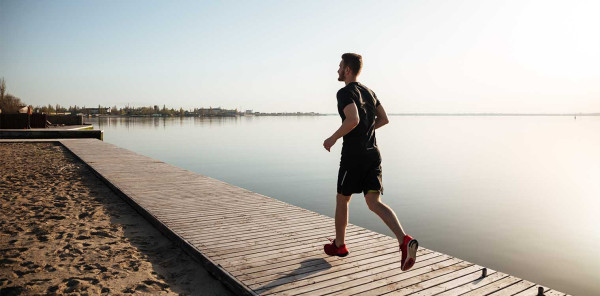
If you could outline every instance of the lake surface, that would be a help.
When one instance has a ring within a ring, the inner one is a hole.
[[[383,159],[384,201],[395,210],[405,230],[419,240],[422,246],[575,295],[600,295],[600,117],[586,116],[462,116],[390,116],[390,124],[377,131],[377,138]],[[341,145],[341,139],[329,153],[322,146],[322,142],[336,130],[341,122],[338,116],[309,117],[173,118],[90,118],[96,128],[103,129],[105,141],[201,174],[221,180],[332,217],[334,213],[337,175]],[[394,236],[376,215],[369,211],[362,195],[353,195],[350,207],[350,222],[387,235]]]

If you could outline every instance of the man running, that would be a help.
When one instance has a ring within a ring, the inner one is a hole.
[[[393,210],[379,199],[383,192],[382,181],[381,156],[376,144],[375,130],[389,122],[385,111],[374,92],[357,81],[357,77],[360,73],[362,68],[362,55],[351,53],[344,53],[339,65],[338,74],[338,81],[343,81],[347,85],[337,92],[338,112],[342,119],[342,123],[339,129],[322,144],[328,152],[339,138],[343,137],[342,152],[337,184],[337,199],[335,217],[336,238],[329,244],[324,245],[324,250],[327,255],[344,257],[349,253],[345,244],[345,233],[348,222],[348,207],[352,193],[364,193],[365,199],[369,209],[378,215],[397,237],[402,255],[401,260],[401,267],[403,271],[410,269],[416,261],[416,252],[418,248],[418,242],[404,232]]]

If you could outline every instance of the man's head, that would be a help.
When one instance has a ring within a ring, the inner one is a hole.
[[[347,78],[354,77],[354,78],[360,74],[362,67],[362,56],[358,54],[352,53],[346,53],[342,55],[342,60],[340,63],[338,71],[338,81],[346,81]]]

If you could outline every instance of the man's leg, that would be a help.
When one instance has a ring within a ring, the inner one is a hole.
[[[335,223],[336,235],[335,242],[337,247],[341,246],[341,245],[345,244],[345,235],[346,229],[348,222],[348,208],[351,196],[346,196],[338,193],[336,197],[337,201],[336,202]]]
[[[379,192],[369,192],[365,194],[366,202],[370,210],[377,214],[391,230],[395,235],[400,243],[402,244],[403,240],[406,235],[399,222],[396,215],[392,209],[381,201]],[[336,230],[337,228],[337,214],[336,216]],[[339,205],[339,198],[338,203]]]
[[[393,210],[380,201],[380,192],[368,192],[364,195],[369,208],[369,209],[376,213],[395,234],[399,242],[402,255],[401,264],[401,270],[405,271],[410,269],[416,261],[416,254],[418,247],[418,241],[405,234]]]

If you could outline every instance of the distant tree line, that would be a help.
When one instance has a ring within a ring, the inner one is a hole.
[[[224,109],[220,107],[214,108],[194,108],[189,110],[169,108],[164,105],[161,107],[158,105],[138,107],[133,107],[127,106],[120,108],[116,106],[109,107],[99,105],[96,107],[76,106],[66,106],[47,104],[49,105],[32,107],[34,113],[55,114],[69,114],[76,115],[80,114],[87,115],[104,115],[127,116],[159,116],[163,117],[180,116],[178,117],[189,116],[214,117],[252,115],[261,116],[289,116],[312,115],[320,115],[313,112],[304,113],[300,112],[286,113],[268,113],[252,112],[252,110],[247,110],[243,112],[236,109]],[[18,97],[7,93],[5,80],[1,77],[0,82],[0,111],[3,113],[18,113],[20,109],[26,106]]]
[[[106,115],[129,116],[185,116],[197,112],[197,109],[191,110],[168,108],[164,104],[161,109],[158,105],[151,106],[135,107],[126,106],[121,108],[115,106],[110,107],[99,105],[96,107],[76,106],[78,105],[65,107],[58,104],[54,106],[50,104],[46,106],[37,106],[33,108],[34,112],[39,113],[54,114],[56,113],[63,114]]]
[[[55,105],[49,104],[45,106],[37,106],[32,108],[35,113],[56,114],[85,114],[114,115],[145,116],[185,116],[189,114],[197,113],[197,109],[190,111],[182,108],[176,109],[172,108],[168,108],[164,104],[161,109],[158,105],[144,107],[132,107],[128,106],[121,108],[117,108],[117,106],[109,107],[104,107],[100,105],[96,107],[76,106],[78,105],[65,107],[58,104]],[[27,106],[21,99],[7,92],[6,82],[4,78],[0,78],[0,112],[5,114],[10,113],[18,113],[20,109]]]
[[[96,107],[76,106],[65,106],[48,104],[44,106],[39,106],[32,107],[34,113],[55,114],[70,114],[75,115],[79,114],[90,115],[105,115],[128,116],[159,116],[163,117],[180,116],[229,116],[252,115],[313,115],[316,113],[262,113],[249,110],[242,112],[235,109],[211,108],[194,108],[189,110],[170,108],[165,105],[161,107],[158,105],[138,107],[133,107],[127,106],[120,108],[116,106],[109,107],[99,105]],[[0,80],[0,109],[1,113],[18,113],[20,109],[27,106],[17,97],[11,94],[7,93],[6,83],[3,77]]]
[[[2,113],[18,113],[19,109],[26,106],[21,100],[21,99],[7,92],[6,83],[4,78],[0,78],[0,109]]]

